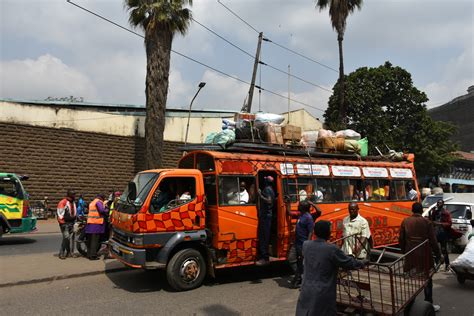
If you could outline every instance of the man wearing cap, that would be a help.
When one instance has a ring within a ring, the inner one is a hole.
[[[330,222],[326,221],[317,221],[314,226],[315,240],[308,240],[303,243],[304,271],[303,281],[296,309],[296,315],[336,315],[336,283],[337,273],[339,268],[348,269],[358,269],[363,267],[369,262],[365,260],[361,261],[345,254],[334,244],[327,242],[331,233]]]
[[[259,221],[258,230],[259,250],[259,254],[260,260],[256,261],[256,265],[266,265],[269,261],[269,254],[268,250],[269,244],[270,234],[272,218],[272,212],[275,201],[276,196],[274,191],[272,187],[274,180],[272,176],[266,176],[264,179],[264,189],[262,190],[259,189],[258,192],[260,199],[258,217]]]
[[[99,246],[99,242],[102,236],[105,232],[106,227],[106,223],[105,219],[108,212],[104,204],[105,198],[103,194],[98,194],[96,198],[90,203],[89,207],[89,211],[87,219],[87,224],[85,230],[86,234],[88,234],[88,239],[89,243],[88,248],[88,258],[91,260],[95,260],[99,259],[97,253]]]

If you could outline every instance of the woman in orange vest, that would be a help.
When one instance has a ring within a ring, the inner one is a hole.
[[[87,218],[87,224],[85,230],[88,235],[88,258],[91,260],[98,260],[99,258],[97,254],[101,237],[105,234],[107,212],[108,212],[104,204],[105,198],[103,194],[98,194],[96,198],[89,204],[89,212]]]

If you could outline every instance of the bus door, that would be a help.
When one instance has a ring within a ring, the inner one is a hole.
[[[274,179],[271,185],[275,193],[275,201],[272,208],[272,218],[270,234],[269,251],[270,256],[274,257],[278,257],[278,226],[281,211],[281,207],[285,207],[280,202],[282,194],[278,191],[281,189],[280,185],[280,179],[279,175],[276,171],[270,170],[260,170],[257,176],[258,182],[258,186],[259,190],[263,190],[265,186],[265,178],[270,176]],[[261,199],[260,198],[258,202],[259,214],[262,206],[263,207]]]

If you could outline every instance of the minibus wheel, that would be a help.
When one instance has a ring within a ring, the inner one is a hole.
[[[193,289],[199,287],[202,283],[206,275],[206,263],[201,253],[195,249],[190,248],[186,249],[183,249],[174,254],[170,261],[168,263],[166,270],[166,274],[169,285],[174,289],[178,291],[184,291]]]

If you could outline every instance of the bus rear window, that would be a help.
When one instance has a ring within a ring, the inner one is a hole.
[[[19,186],[14,179],[10,178],[0,178],[0,195],[3,195],[18,198],[16,197],[20,197],[21,191],[19,187]]]
[[[179,163],[179,168],[184,169],[193,169],[194,167],[194,155],[190,155],[182,159]]]
[[[214,159],[212,156],[204,154],[197,154],[196,157],[196,169],[197,169],[203,172],[210,172],[215,171],[215,168]]]

